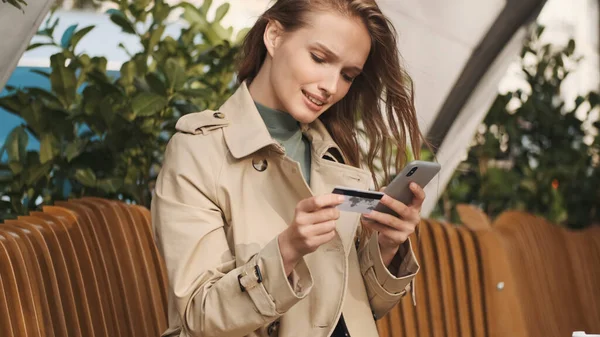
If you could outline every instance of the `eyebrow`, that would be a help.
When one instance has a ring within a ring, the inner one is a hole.
[[[321,49],[322,49],[323,52],[336,61],[339,60],[339,56],[333,52],[333,51],[321,43],[319,42],[315,42],[315,46]],[[359,67],[355,66],[351,66],[347,69],[354,70],[359,74],[362,73],[363,69]]]

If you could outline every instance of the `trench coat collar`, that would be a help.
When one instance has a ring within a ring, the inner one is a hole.
[[[223,129],[226,144],[233,156],[238,159],[248,156],[263,148],[273,146],[277,152],[283,152],[283,148],[272,138],[264,122],[257,109],[254,101],[250,94],[246,83],[244,81],[236,91],[221,107],[219,111],[226,115],[230,122],[229,126]],[[301,124],[302,131],[307,137],[311,143],[313,151],[320,157],[332,148],[336,149],[340,154],[342,152],[334,141],[321,121],[318,119],[309,124]]]

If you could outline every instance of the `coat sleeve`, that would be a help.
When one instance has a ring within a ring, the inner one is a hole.
[[[414,290],[413,283],[414,279],[420,268],[414,254],[410,239],[405,242],[394,259],[395,261],[400,260],[394,268],[389,268],[394,271],[393,273],[384,265],[378,242],[378,233],[374,232],[366,243],[359,252],[359,260],[360,266],[374,318],[378,319],[384,316],[393,308],[408,291]],[[414,300],[414,291],[412,295]],[[392,265],[396,264],[392,261]]]
[[[297,265],[289,282],[285,273],[277,239],[275,238],[243,265],[237,265],[227,239],[223,214],[219,206],[216,190],[219,174],[223,164],[214,164],[226,160],[224,154],[211,153],[217,144],[199,144],[194,137],[209,137],[202,135],[196,136],[177,133],[170,141],[165,154],[164,163],[158,178],[152,203],[152,215],[154,232],[158,246],[165,260],[169,279],[170,309],[178,314],[170,319],[170,330],[181,330],[191,336],[239,336],[246,335],[275,320],[308,294],[313,284],[312,278],[304,259]]]

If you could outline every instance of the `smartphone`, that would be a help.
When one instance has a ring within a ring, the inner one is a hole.
[[[422,189],[439,173],[441,166],[439,163],[415,160],[411,162],[400,172],[396,176],[389,185],[385,188],[383,192],[393,198],[407,205],[410,205],[414,196],[412,191],[410,190],[409,185],[413,182],[417,183]],[[396,214],[390,209],[379,202],[375,208],[376,211],[391,214]]]

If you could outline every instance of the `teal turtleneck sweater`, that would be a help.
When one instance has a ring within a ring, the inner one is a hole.
[[[269,108],[256,102],[254,102],[272,138],[279,142],[284,148],[288,157],[298,162],[301,168],[303,176],[308,184],[310,184],[310,169],[311,165],[310,144],[308,140],[302,133],[299,123],[289,114],[281,111]]]

